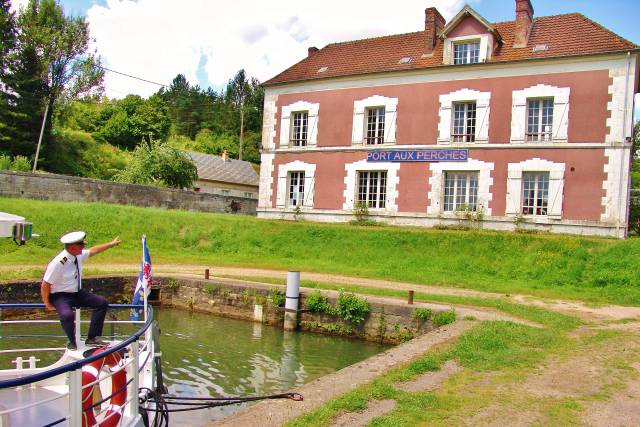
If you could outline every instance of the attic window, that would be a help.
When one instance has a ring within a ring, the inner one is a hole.
[[[323,73],[327,71],[328,71],[328,67],[326,66],[319,68],[317,72],[319,73]]]
[[[408,64],[412,61],[410,57],[402,57],[399,61],[400,64]]]
[[[547,51],[549,48],[547,44],[537,44],[539,45],[535,45],[532,50],[535,54],[535,52]]]

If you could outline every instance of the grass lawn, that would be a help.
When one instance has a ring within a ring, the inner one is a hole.
[[[288,427],[330,426],[341,413],[365,410],[377,400],[392,399],[398,404],[390,413],[375,418],[368,426],[428,425],[441,426],[460,425],[509,425],[516,420],[529,420],[532,425],[583,425],[583,415],[589,415],[592,403],[608,401],[613,393],[625,390],[627,380],[638,376],[632,366],[640,357],[638,346],[630,347],[629,343],[637,338],[627,332],[588,330],[579,334],[573,332],[579,323],[574,318],[554,319],[555,313],[550,313],[543,329],[501,321],[481,322],[454,342],[442,345],[432,349],[413,362],[385,373],[371,382],[328,402],[317,409],[287,423]],[[447,360],[455,360],[462,370],[450,378],[435,391],[409,392],[398,389],[395,384],[413,380],[422,374],[439,370]],[[598,365],[582,367],[585,371],[584,388],[572,383],[577,379],[568,373],[567,378],[541,373],[540,367],[561,366],[577,356],[581,362],[583,355],[592,355]],[[537,383],[546,384],[549,389],[538,390]],[[626,346],[628,351],[618,351]]]
[[[42,235],[20,248],[8,239],[0,240],[0,262],[3,266],[44,265],[60,248],[58,237],[69,230],[82,229],[88,232],[89,244],[100,243],[119,235],[123,241],[122,245],[95,258],[88,267],[99,270],[100,263],[136,263],[140,257],[140,235],[147,234],[153,262],[290,269],[386,279],[422,284],[453,286],[479,290],[584,300],[597,303],[640,305],[640,272],[636,266],[640,253],[640,240],[632,239],[625,241],[569,236],[482,231],[457,231],[391,227],[358,227],[349,225],[259,220],[253,217],[86,203],[72,203],[0,198],[0,211],[21,215],[34,223],[34,231]],[[0,279],[16,279],[16,275],[4,268],[0,274]],[[40,273],[33,271],[24,273],[32,276]]]

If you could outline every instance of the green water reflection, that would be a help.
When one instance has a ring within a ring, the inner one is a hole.
[[[155,312],[161,328],[162,360],[165,380],[170,393],[187,396],[220,396],[266,394],[283,392],[362,360],[385,350],[386,346],[365,342],[298,332],[285,332],[280,329],[259,324],[170,309],[162,309]],[[196,425],[239,409],[239,404],[229,407],[212,409],[195,413],[173,417],[172,425]]]

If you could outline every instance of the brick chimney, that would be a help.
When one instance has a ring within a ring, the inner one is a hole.
[[[316,47],[309,47],[308,50],[308,57],[310,57],[314,54],[318,52],[320,50]]]
[[[534,10],[530,0],[515,0],[516,6],[515,33],[514,31],[514,48],[519,48],[526,47],[527,45],[533,22]]]
[[[445,24],[445,20],[435,7],[432,7],[425,9],[425,25],[426,45],[425,54],[432,54],[435,46],[437,42],[437,34],[444,28]]]

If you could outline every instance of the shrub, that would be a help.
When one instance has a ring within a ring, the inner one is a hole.
[[[413,318],[422,322],[429,320],[432,317],[433,313],[431,309],[420,308],[416,308],[413,313]]]
[[[341,292],[338,298],[337,307],[337,312],[344,320],[349,321],[355,324],[358,324],[362,322],[370,312],[370,306],[365,297],[360,297],[354,294]]]
[[[285,304],[286,298],[284,292],[277,290],[270,290],[268,295],[268,299],[271,304],[276,307],[279,307]]]
[[[329,302],[327,297],[323,296],[319,291],[315,291],[305,299],[305,308],[314,313],[336,314],[334,309]]]
[[[438,327],[453,323],[456,319],[456,314],[453,308],[451,310],[443,312],[436,313],[433,317],[433,322],[434,326]]]
[[[355,204],[354,211],[354,215],[357,223],[365,223],[369,221],[369,212],[367,203],[363,201],[359,201]]]
[[[29,172],[31,169],[31,162],[27,157],[19,155],[11,159],[11,157],[7,155],[0,155],[0,170],[8,170],[25,172]]]

